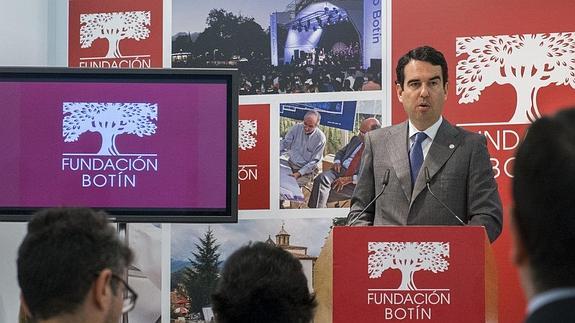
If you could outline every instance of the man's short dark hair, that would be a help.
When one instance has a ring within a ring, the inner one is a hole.
[[[423,46],[415,48],[409,51],[401,57],[398,61],[396,69],[396,83],[400,85],[403,90],[405,78],[405,67],[410,61],[414,60],[426,62],[436,66],[440,65],[442,70],[443,86],[448,82],[448,66],[443,54],[432,47],[428,46]]]
[[[110,226],[105,213],[83,208],[58,208],[42,210],[35,214],[28,224],[28,231],[19,249],[17,262],[18,270],[18,279],[25,302],[34,319],[48,319],[58,315],[72,313],[82,304],[96,277],[101,271],[107,268],[117,275],[121,275],[124,269],[131,263],[133,256],[129,248],[120,241],[114,228]]]
[[[241,247],[227,259],[215,292],[212,296],[213,308],[218,323],[304,323],[311,322],[316,304],[314,296],[309,291],[306,278],[299,260],[286,251],[278,247],[260,242]]]
[[[562,286],[575,286],[575,199],[573,195],[575,184],[575,108],[559,112],[553,117],[545,117],[535,121],[529,129],[527,135],[517,151],[514,166],[513,190],[514,208],[513,214],[518,237],[525,249],[533,276],[534,287],[539,291]]]

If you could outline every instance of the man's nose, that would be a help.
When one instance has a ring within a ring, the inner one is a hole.
[[[429,90],[428,86],[424,83],[421,87],[420,94],[421,97],[425,97],[429,96]]]

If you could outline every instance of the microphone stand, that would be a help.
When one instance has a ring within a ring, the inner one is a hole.
[[[364,207],[362,211],[356,216],[350,219],[346,225],[347,226],[351,226],[359,219],[361,215],[363,215],[368,208],[383,194],[389,181],[390,171],[391,170],[387,169],[384,175],[383,183],[383,187],[380,193],[374,198],[370,201],[366,207]]]
[[[430,184],[431,179],[430,178],[429,172],[427,167],[424,168],[426,184],[427,188],[430,193],[444,208],[448,210],[449,213],[455,217],[462,226],[466,225],[464,221],[458,216],[442,201],[435,195],[431,189]]]

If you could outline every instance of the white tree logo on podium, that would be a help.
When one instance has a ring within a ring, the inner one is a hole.
[[[132,39],[139,41],[148,38],[150,34],[149,26],[150,24],[150,11],[131,11],[127,12],[98,13],[90,14],[80,14],[80,21],[81,25],[80,32],[80,38],[81,48],[87,48],[91,47],[94,40],[102,38],[108,40],[108,51],[105,58],[118,58],[123,57],[120,51],[120,41],[124,39]]]
[[[381,278],[383,272],[389,269],[397,269],[401,271],[402,277],[401,283],[397,290],[418,290],[413,279],[414,273],[421,270],[430,271],[434,273],[441,272],[448,270],[449,263],[446,259],[449,255],[449,243],[445,242],[368,242],[368,249],[369,254],[368,261],[368,272],[371,279]]]
[[[575,89],[575,33],[571,32],[554,33],[469,37],[456,38],[456,56],[467,56],[457,62],[456,75],[456,94],[460,96],[459,103],[466,104],[478,101],[481,91],[495,83],[500,85],[507,84],[514,86],[517,96],[517,101],[514,115],[509,121],[513,123],[529,123],[541,117],[537,104],[537,96],[539,89],[552,84],[557,86],[568,85]]]
[[[239,148],[242,150],[246,150],[255,148],[257,143],[257,138],[255,137],[257,134],[257,120],[239,120]]]
[[[144,103],[101,103],[79,102],[63,102],[63,109],[64,116],[63,123],[63,136],[65,142],[72,142],[77,141],[81,134],[88,132],[95,132],[99,133],[102,139],[101,146],[96,155],[110,155],[114,156],[121,155],[116,146],[116,137],[122,134],[132,134],[140,137],[154,135],[157,127],[153,120],[157,120],[158,112],[158,108],[157,104]]]

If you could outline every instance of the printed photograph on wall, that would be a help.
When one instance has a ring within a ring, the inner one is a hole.
[[[135,2],[130,0],[112,1],[69,0],[68,65],[72,67],[99,68],[139,68],[162,67],[162,48],[163,18],[162,1],[150,0],[143,0]]]
[[[171,289],[170,322],[209,322],[213,316],[210,297],[215,288],[220,271],[227,258],[237,249],[251,242],[260,241],[278,246],[293,254],[301,263],[308,281],[309,288],[313,291],[314,274],[313,267],[319,255],[331,228],[335,220],[331,218],[318,218],[314,219],[289,219],[285,220],[277,219],[241,220],[236,224],[192,225],[172,225],[171,260]]]
[[[172,6],[173,13],[172,32],[172,67],[238,68],[240,72],[240,95],[381,90],[384,23],[381,2],[364,0],[332,1],[287,0],[238,2],[230,0],[218,0],[207,2],[183,0],[174,0]]]
[[[381,109],[381,101],[340,101],[330,102],[284,103],[280,104],[280,123],[279,128],[281,140],[279,146],[280,187],[279,200],[280,208],[298,209],[305,208],[328,208],[349,207],[350,199],[357,181],[363,148],[363,137],[367,132],[380,128],[382,123]]]
[[[140,223],[132,223],[128,225],[128,233],[129,245],[134,252],[134,260],[129,268],[127,280],[129,285],[133,288],[138,295],[137,301],[134,309],[129,314],[129,320],[135,322],[159,322],[161,318],[162,276],[162,238],[162,228],[160,224]]]
[[[270,109],[270,105],[266,104],[252,105],[241,105],[239,106],[238,175],[238,204],[239,210],[248,210],[269,209],[269,194],[270,162],[269,158],[270,142],[270,117],[269,113]]]

